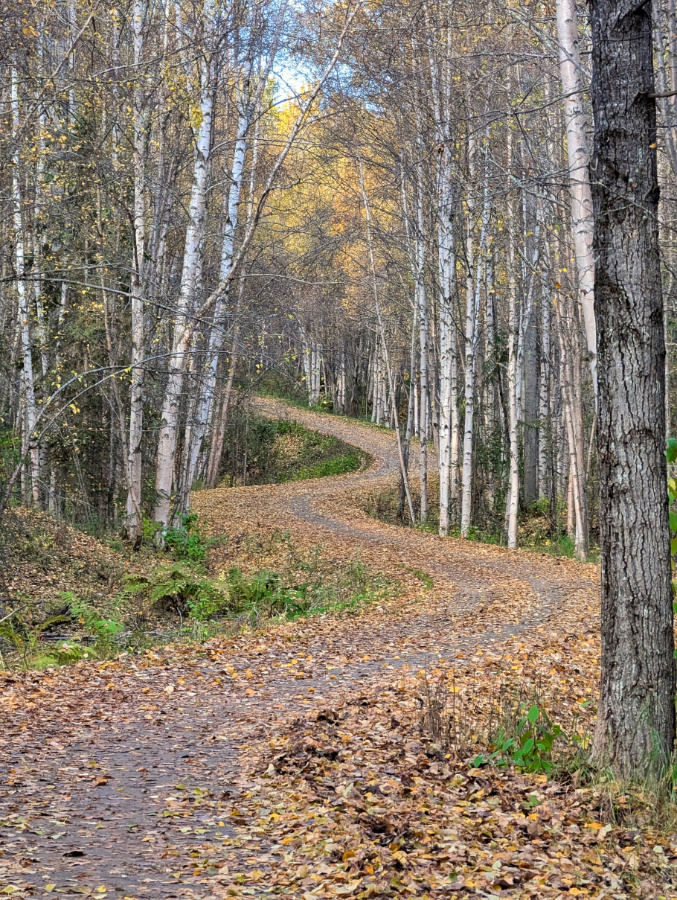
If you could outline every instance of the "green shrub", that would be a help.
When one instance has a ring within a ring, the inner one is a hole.
[[[51,615],[47,620],[35,623],[23,617],[21,609],[6,616],[0,624],[0,661],[4,667],[8,666],[5,654],[19,658],[25,667],[29,666],[38,649],[41,633],[54,625],[66,623],[71,621],[71,616],[66,614]]]
[[[493,751],[490,755],[480,754],[472,762],[476,768],[492,762],[497,765],[512,765],[528,772],[550,774],[554,768],[553,753],[555,742],[560,738],[567,738],[560,726],[552,723],[548,715],[533,703],[527,711],[521,710],[520,717],[516,723],[501,726],[493,743]]]
[[[151,545],[154,543],[156,534],[162,527],[162,523],[157,522],[145,516],[142,519],[142,540],[144,544]]]
[[[163,529],[162,533],[166,547],[176,559],[187,560],[193,563],[204,563],[208,549],[215,543],[217,539],[207,539],[200,526],[198,516],[193,513],[188,513],[182,516],[180,525],[176,527],[167,527]]]
[[[285,586],[279,574],[263,570],[247,578],[237,567],[229,570],[227,583],[231,608],[238,613],[246,612],[254,622],[261,618],[271,618],[277,616],[293,618],[309,611],[310,603],[308,584],[303,584],[292,587]]]
[[[112,617],[105,617],[89,603],[72,592],[63,592],[59,595],[67,603],[72,616],[94,636],[105,641],[113,641],[118,634],[125,629],[123,623]]]
[[[187,615],[200,620],[208,620],[226,613],[228,609],[228,596],[216,587],[211,579],[197,574],[188,566],[177,562],[170,565],[158,567],[147,575],[128,574],[125,579],[125,591],[131,595],[135,594],[146,596],[155,609],[163,613],[176,612],[181,616]]]
[[[90,652],[78,644],[71,641],[65,641],[61,644],[52,648],[47,652],[39,656],[34,663],[37,668],[41,668],[45,666],[54,665],[62,666],[72,664],[88,657]]]

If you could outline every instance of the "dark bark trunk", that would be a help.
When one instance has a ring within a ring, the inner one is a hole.
[[[602,561],[602,665],[601,692],[593,755],[597,761],[611,763],[624,776],[640,775],[667,765],[675,737],[673,626],[665,449],[664,345],[657,223],[658,201],[655,106],[653,98],[651,4],[616,0],[592,0],[593,70],[592,98],[595,123],[595,141],[592,177],[595,218],[595,303],[598,327],[599,395],[600,538]]]

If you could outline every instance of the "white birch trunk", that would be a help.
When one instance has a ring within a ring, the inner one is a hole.
[[[438,173],[438,252],[439,304],[440,388],[439,443],[438,465],[440,490],[439,523],[439,533],[443,536],[448,535],[450,524],[450,502],[452,494],[452,478],[455,482],[456,472],[452,464],[453,427],[457,413],[457,392],[455,367],[456,363],[456,333],[454,323],[453,302],[456,266],[453,231],[453,195],[451,181],[451,160],[448,145],[445,141],[443,151],[440,155]]]
[[[507,197],[508,236],[508,287],[509,301],[508,324],[508,370],[507,374],[509,419],[508,425],[509,433],[509,481],[506,502],[506,526],[508,549],[517,549],[519,498],[519,455],[518,432],[518,396],[517,389],[519,377],[517,347],[518,342],[519,316],[517,300],[517,289],[515,249],[516,232],[515,223],[514,201],[512,197]],[[507,140],[508,169],[512,170],[513,158],[513,141],[512,132],[509,126]]]
[[[228,288],[215,304],[203,380],[197,406],[195,422],[187,424],[186,462],[184,466],[183,495],[181,502],[181,510],[186,511],[190,503],[190,494],[201,446],[214,405],[214,395],[219,357],[225,336],[224,315],[230,293]],[[239,209],[241,198],[247,138],[254,110],[244,86],[240,93],[240,107],[235,146],[231,171],[221,256],[220,279],[227,281],[232,266]],[[250,215],[252,207],[258,149],[258,121],[254,136],[250,185]]]
[[[41,103],[38,118],[38,133],[37,138],[38,148],[36,164],[33,239],[33,269],[36,275],[34,283],[34,291],[37,325],[37,332],[41,362],[41,373],[44,379],[48,371],[47,330],[42,296],[43,290],[41,266],[41,250],[39,228],[42,198],[42,186],[45,164],[45,138],[47,127],[47,121],[43,106]],[[38,54],[40,78],[44,78],[44,48],[43,44],[44,36],[41,31],[38,40]]]
[[[437,433],[439,488],[439,532],[443,537],[449,533],[451,503],[456,500],[458,467],[457,352],[453,305],[456,269],[453,226],[454,200],[452,185],[451,132],[452,112],[451,108],[453,87],[452,59],[453,55],[451,23],[431,22],[428,4],[424,2],[423,7],[425,20],[430,74],[432,109],[437,147],[437,181],[436,210],[438,241],[439,317],[439,413]],[[434,40],[439,35],[440,45]]]
[[[589,154],[586,122],[580,73],[580,55],[579,51],[576,0],[557,0],[557,23],[560,48],[560,69],[563,92],[565,97],[565,117],[571,202],[572,229],[577,271],[580,304],[582,308],[589,362],[595,395],[597,391],[596,361],[597,357],[594,296],[593,213],[589,167]]]
[[[474,260],[472,226],[469,221],[467,242],[468,274],[466,281],[465,371],[465,404],[461,516],[461,536],[466,537],[471,524],[472,502],[472,467],[475,388],[481,295],[482,271],[482,261],[486,243],[490,212],[487,155],[487,148],[485,148],[484,194],[478,256],[476,266]],[[471,176],[474,154],[474,142],[471,137],[469,150],[471,165]],[[474,205],[472,200],[469,196],[468,205],[471,220]],[[475,268],[473,285],[473,265]]]
[[[419,157],[417,161],[417,197],[416,272],[416,296],[418,312],[419,326],[420,378],[419,417],[420,463],[420,522],[425,525],[428,517],[428,469],[427,446],[429,431],[429,395],[428,370],[428,303],[425,279],[425,227],[423,202],[423,176],[422,147],[418,147]]]
[[[15,139],[12,160],[12,199],[16,270],[17,274],[17,308],[22,360],[22,389],[24,409],[23,424],[30,464],[30,489],[32,500],[35,505],[40,505],[40,455],[38,441],[35,432],[37,417],[35,399],[28,294],[26,287],[25,272],[24,226],[22,205],[20,143]],[[20,118],[18,81],[16,69],[11,70],[11,97],[12,131],[15,135],[19,133],[21,123]]]
[[[141,504],[142,470],[143,404],[145,341],[143,283],[143,264],[145,249],[145,116],[139,68],[142,64],[146,0],[135,0],[132,21],[134,63],[136,75],[136,85],[134,95],[133,124],[134,212],[134,236],[131,285],[131,376],[129,430],[127,466],[127,497],[126,501],[127,533],[134,547],[138,547],[141,540],[142,513]]]
[[[308,398],[308,405],[312,407],[312,388],[311,365],[311,341],[309,332],[307,329],[303,337],[303,366]]]
[[[167,525],[169,521],[180,399],[192,335],[189,318],[194,298],[204,228],[214,96],[214,58],[209,62],[204,58],[201,67],[202,80],[201,107],[202,120],[198,131],[188,223],[186,233],[182,273],[169,366],[169,376],[162,411],[155,480],[156,500],[153,517],[156,522]],[[208,0],[209,9],[205,8],[206,28],[209,28],[214,9]]]
[[[548,448],[550,437],[550,317],[551,302],[544,289],[541,299],[541,340],[539,398],[539,497],[548,498]]]
[[[413,430],[414,436],[419,437],[419,387],[418,380],[416,380],[412,383],[413,399],[413,404],[414,426]]]
[[[519,455],[518,432],[517,397],[517,354],[516,350],[518,321],[516,298],[516,281],[513,275],[509,275],[509,325],[508,348],[508,394],[509,416],[509,482],[506,505],[507,539],[509,549],[517,549],[519,496]],[[514,248],[510,255],[510,262],[511,272],[514,265]]]
[[[316,341],[313,346],[312,363],[313,397],[313,403],[318,403],[320,398],[321,386],[321,373],[322,351],[321,346]]]

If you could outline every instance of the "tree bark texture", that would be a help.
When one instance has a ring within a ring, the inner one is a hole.
[[[598,331],[600,511],[600,537],[602,561],[602,665],[601,692],[593,758],[613,765],[625,777],[665,766],[672,752],[675,734],[673,624],[665,448],[664,365],[665,356],[657,225],[658,199],[655,102],[653,92],[651,4],[619,0],[592,0],[593,73],[592,94],[595,134],[592,176],[595,219],[594,249],[596,258],[595,289]]]

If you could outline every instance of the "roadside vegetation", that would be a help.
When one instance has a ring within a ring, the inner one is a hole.
[[[366,458],[364,453],[333,436],[315,432],[294,421],[269,419],[252,413],[246,404],[235,408],[229,422],[222,460],[220,486],[281,483],[326,476],[345,474],[359,470]]]
[[[217,572],[210,562],[210,551],[216,546],[228,546],[228,536],[208,537],[197,515],[189,511],[172,527],[162,528],[162,549],[156,540],[160,525],[145,517],[141,550],[135,553],[116,533],[98,538],[48,514],[15,506],[7,511],[0,534],[0,668],[44,668],[89,659],[109,658],[125,650],[133,652],[176,641],[202,641],[217,634],[262,627],[269,622],[321,614],[356,611],[363,604],[392,595],[397,588],[366,568],[357,557],[338,566],[328,561],[321,547],[301,551],[288,534],[250,535],[233,549],[228,567]],[[231,433],[224,456],[223,486],[281,483],[353,472],[363,465],[367,455],[334,437],[322,435],[291,421],[272,421],[239,408],[230,425]]]
[[[574,559],[575,555],[575,541],[567,532],[567,505],[560,499],[554,504],[542,499],[536,502],[529,508],[521,510],[518,519],[518,548]],[[426,522],[422,525],[419,520],[412,523],[398,489],[394,487],[379,491],[375,491],[365,496],[363,506],[366,513],[380,521],[437,534],[439,530],[439,517],[435,505],[431,508]],[[484,527],[470,526],[466,534],[467,540],[499,546],[507,546],[503,515],[495,513],[486,515]],[[597,562],[599,558],[599,547],[592,539],[587,556],[588,562]],[[420,506],[420,497],[416,484],[411,484],[415,512]],[[438,484],[432,479],[429,483],[429,495],[434,501],[438,492]],[[460,526],[452,526],[449,530],[449,537],[461,538]]]

